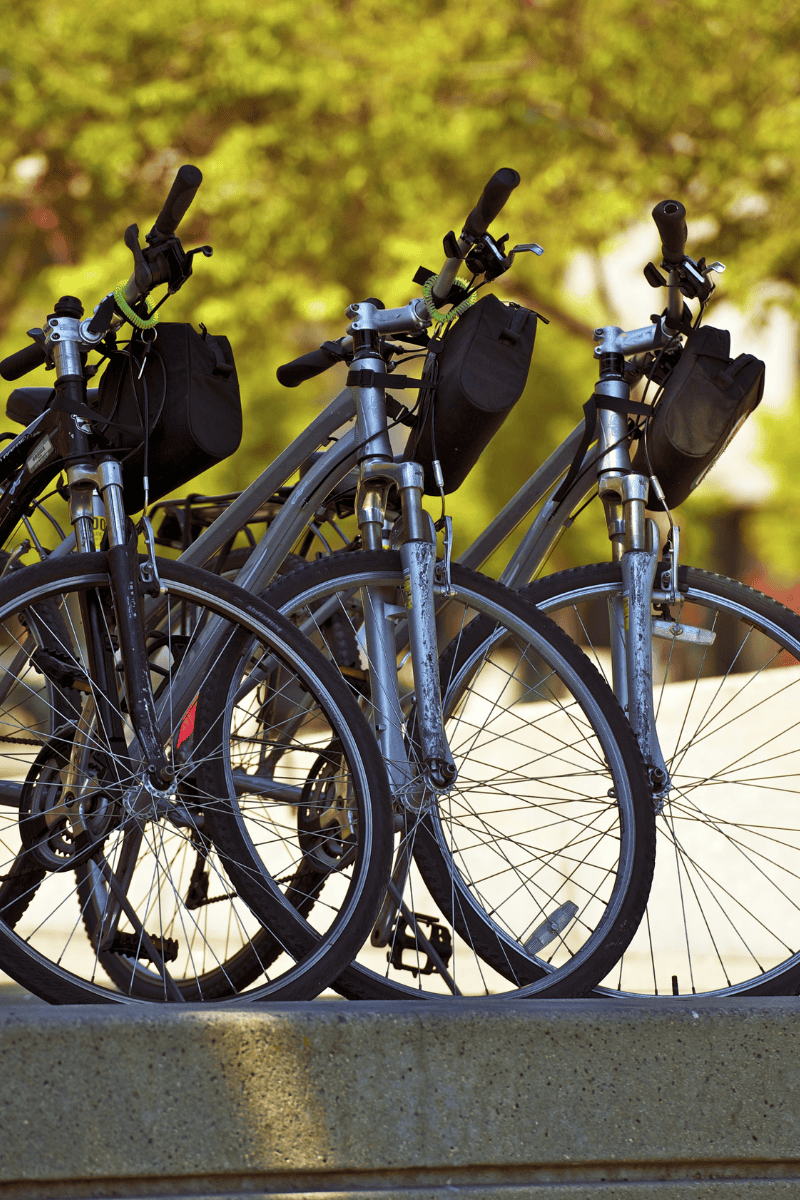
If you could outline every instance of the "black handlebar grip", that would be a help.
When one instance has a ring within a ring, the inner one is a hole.
[[[7,357],[0,362],[0,377],[9,382],[17,380],[44,363],[46,359],[46,353],[40,345],[34,342],[23,349]]]
[[[686,211],[683,203],[673,200],[665,200],[656,205],[651,212],[661,238],[663,259],[667,263],[680,263],[684,257],[687,238]]]
[[[301,356],[294,360],[279,367],[276,374],[279,382],[285,387],[296,387],[301,383],[322,373],[338,362],[342,361],[342,357],[323,347]]]
[[[154,225],[151,233],[158,233],[165,237],[174,233],[194,198],[203,178],[199,168],[186,164],[179,169],[168,196]]]
[[[520,184],[520,175],[514,169],[502,168],[495,173],[485,187],[477,204],[467,218],[464,227],[464,232],[473,237],[478,237],[487,231],[488,227],[500,213],[513,191]]]

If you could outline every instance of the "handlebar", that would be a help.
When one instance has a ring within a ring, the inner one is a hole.
[[[485,186],[477,203],[468,216],[463,227],[462,236],[458,241],[459,256],[447,258],[432,291],[433,300],[442,302],[449,293],[462,261],[469,251],[472,240],[481,236],[492,222],[499,215],[512,192],[520,182],[520,174],[511,168],[501,168],[496,172]]]
[[[0,377],[9,382],[15,381],[42,365],[46,362],[46,352],[37,342],[32,344],[8,356],[0,362]]]
[[[474,242],[483,235],[502,210],[512,192],[520,183],[520,173],[510,168],[502,168],[493,175],[484,188],[478,201],[465,221],[461,238],[456,241],[458,255],[447,258],[431,292],[434,301],[443,302],[450,293],[455,276]],[[351,342],[349,338],[336,343],[327,343],[318,349],[305,354],[278,368],[277,377],[282,386],[293,387],[324,372],[345,357],[344,353],[334,353],[333,346]],[[393,310],[385,315],[388,322],[382,329],[390,333],[406,327],[404,323],[394,324],[398,316],[403,315],[407,321],[411,319],[405,310]],[[448,235],[445,245],[452,241],[452,235]],[[534,249],[533,245],[515,249]],[[373,300],[364,302],[378,304]]]
[[[137,238],[133,251],[135,260],[140,264],[144,264],[146,255],[160,255],[164,252],[163,243],[174,233],[193,200],[202,181],[202,173],[197,167],[187,164],[179,169],[165,202],[147,239],[151,246],[144,253],[139,247]],[[47,352],[37,341],[9,356],[0,362],[0,377],[9,382],[15,381],[47,362]],[[113,297],[106,297],[99,307],[94,317],[85,323],[90,342],[94,339],[99,341],[112,326],[122,318],[114,317]],[[125,285],[124,295],[129,304],[134,304],[142,293],[136,282],[136,270]]]
[[[683,203],[673,200],[665,200],[656,205],[652,211],[652,215],[661,239],[664,264],[680,263],[684,257],[687,238],[686,211]]]
[[[514,169],[502,168],[495,173],[486,185],[476,205],[465,220],[463,232],[475,238],[483,234],[503,209],[512,192],[520,184],[520,175]]]
[[[162,240],[174,233],[196,195],[203,178],[201,171],[196,166],[185,164],[179,169],[166,200],[147,239],[149,241]]]
[[[337,363],[344,360],[344,353],[338,353],[333,350],[334,345],[341,346],[344,341],[352,342],[350,338],[343,339],[336,343],[329,343],[303,355],[279,367],[277,371],[277,379],[283,386],[294,387],[324,372]]]

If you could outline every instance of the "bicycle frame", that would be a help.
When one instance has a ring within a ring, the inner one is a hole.
[[[478,570],[543,500],[544,502],[498,579],[516,590],[532,580],[572,516],[599,481],[610,531],[616,521],[616,555],[622,560],[629,635],[621,611],[612,623],[612,655],[615,663],[614,690],[629,715],[647,763],[656,797],[662,797],[670,784],[658,741],[653,708],[650,615],[652,601],[670,598],[653,587],[658,555],[654,523],[644,521],[644,502],[648,479],[631,473],[626,417],[601,409],[592,442],[601,441],[602,450],[588,449],[566,494],[556,497],[559,485],[572,464],[584,435],[584,425],[577,426],[528,480],[479,537],[456,561]],[[258,593],[268,585],[314,515],[356,467],[363,437],[356,426],[323,452],[297,483],[235,580],[239,585]],[[301,435],[181,555],[182,561],[201,567],[218,555],[260,507],[306,463],[322,442],[329,440],[357,411],[357,388],[343,390]],[[601,351],[628,338],[624,354],[635,354],[665,343],[673,334],[658,324],[626,335],[614,327],[602,331]],[[616,381],[617,399],[627,400],[631,389],[627,382]],[[627,507],[627,528],[637,531],[623,543],[625,523],[620,510]],[[399,717],[394,709],[393,725],[397,729]]]
[[[269,583],[317,509],[357,465],[358,469],[357,518],[365,549],[381,547],[388,495],[393,486],[399,494],[403,533],[400,550],[408,590],[405,607],[416,697],[418,737],[424,781],[413,784],[416,771],[409,762],[395,672],[389,665],[395,661],[394,635],[385,618],[392,602],[377,594],[370,596],[366,629],[367,651],[372,665],[376,735],[389,768],[395,794],[418,807],[422,796],[408,793],[416,787],[446,788],[456,773],[444,733],[437,673],[434,598],[435,539],[422,507],[423,469],[413,462],[394,463],[389,440],[384,387],[367,384],[345,390],[312,424],[181,557],[184,562],[200,566],[214,557],[270,496],[274,494],[344,422],[355,417],[356,426],[324,453],[300,480],[235,581],[241,586],[258,593]],[[401,309],[384,310],[365,302],[350,308],[356,363],[361,372],[382,374],[387,368],[380,354],[380,335],[389,332],[416,331],[428,321],[413,302]]]

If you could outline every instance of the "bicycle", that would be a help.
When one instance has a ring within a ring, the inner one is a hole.
[[[183,167],[141,251],[135,225],[125,233],[136,267],[126,287],[103,299],[89,319],[75,297],[62,297],[31,345],[4,361],[0,370],[7,379],[47,360],[55,369],[54,387],[43,410],[0,455],[0,536],[7,539],[37,495],[64,471],[74,535],[51,560],[21,568],[18,550],[8,556],[0,586],[0,738],[4,751],[0,798],[0,960],[11,977],[51,1002],[168,1002],[313,998],[351,958],[373,926],[390,867],[391,829],[386,772],[370,729],[342,678],[291,625],[261,601],[210,573],[157,558],[147,519],[142,522],[148,552],[139,557],[136,534],[126,515],[125,464],[101,432],[114,424],[87,405],[87,356],[127,319],[153,328],[146,295],[161,282],[173,293],[190,277],[192,253],[185,254],[174,233],[202,179],[196,168]],[[219,775],[221,726],[246,703],[257,703],[260,739],[271,748],[271,772],[261,791],[277,806],[289,800],[303,813],[300,833],[249,809],[240,779]],[[238,669],[239,693],[219,687],[231,663]],[[98,497],[106,530],[102,549],[96,543]],[[297,862],[314,869],[299,894]],[[145,406],[143,426],[146,498],[148,417]]]
[[[654,286],[668,285],[667,312],[648,326],[628,333],[610,326],[596,331],[601,371],[597,391],[597,450],[589,450],[588,425],[578,427],[538,470],[459,561],[479,567],[538,504],[538,513],[499,577],[559,621],[612,681],[615,693],[630,711],[649,767],[658,817],[659,850],[652,895],[637,937],[608,980],[602,994],[794,994],[800,987],[798,909],[791,895],[800,865],[800,833],[789,800],[797,792],[800,744],[791,711],[793,673],[800,658],[800,620],[795,613],[745,585],[681,563],[679,528],[671,519],[671,537],[660,554],[655,526],[633,513],[642,578],[634,579],[621,551],[630,512],[652,488],[662,491],[641,451],[632,462],[630,440],[645,433],[641,416],[632,431],[625,415],[632,385],[678,347],[687,324],[683,295],[701,300],[700,317],[711,290],[710,271],[721,266],[686,258],[685,209],[676,202],[664,202],[653,211],[662,236],[663,268],[671,272],[666,282],[651,263],[646,272]],[[556,573],[528,583],[546,562],[552,547],[598,485],[616,561]],[[603,392],[619,401],[617,412],[602,409]],[[627,622],[619,612],[626,593],[630,607]],[[638,662],[632,660],[638,624]]]

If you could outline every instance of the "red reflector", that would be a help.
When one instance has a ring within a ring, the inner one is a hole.
[[[180,727],[177,743],[178,748],[187,740],[191,737],[194,731],[197,705],[197,701],[195,700],[186,714]]]

